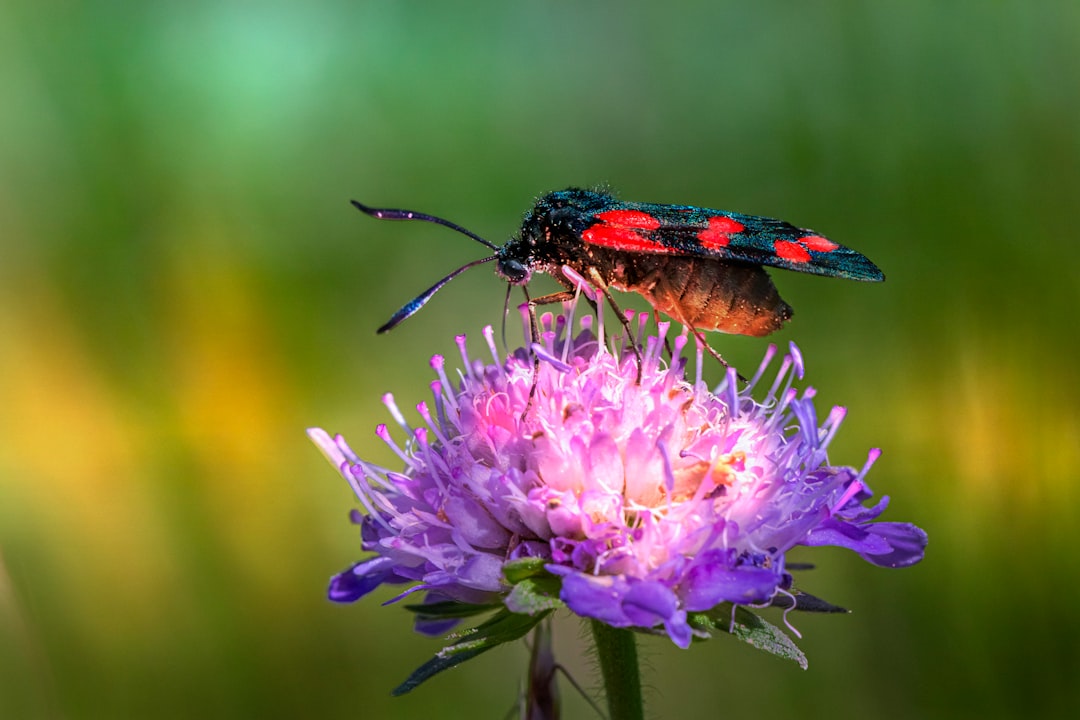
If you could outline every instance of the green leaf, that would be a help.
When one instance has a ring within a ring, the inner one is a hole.
[[[481,654],[491,648],[475,648],[469,651],[463,651],[448,657],[436,656],[418,668],[401,684],[392,691],[392,696],[400,696],[410,692],[425,681],[437,674]]]
[[[691,624],[702,629],[726,632],[760,650],[796,662],[804,671],[808,665],[807,657],[782,630],[742,606],[736,606],[733,617],[730,603],[724,603],[706,613],[695,613],[688,618]]]
[[[543,612],[533,616],[512,613],[508,610],[504,609],[477,627],[452,635],[462,640],[444,648],[431,659],[418,668],[400,685],[392,691],[392,695],[399,696],[409,692],[434,675],[464,662],[504,643],[519,639],[528,632],[549,613]]]
[[[505,601],[506,606],[511,612],[531,615],[541,612],[564,608],[564,604],[559,598],[561,583],[560,579],[550,575],[545,575],[523,580],[517,583],[507,597]]]
[[[504,576],[509,584],[515,585],[524,579],[547,573],[544,567],[551,561],[541,558],[531,557],[508,562],[503,565],[502,570]]]
[[[770,606],[785,609],[791,608],[797,611],[820,613],[850,613],[847,609],[830,603],[822,599],[807,593],[792,589],[789,594],[778,593],[773,597]]]
[[[460,618],[469,617],[491,611],[503,606],[501,603],[481,604],[471,604],[454,601],[443,601],[434,603],[405,605],[404,608],[425,618],[437,619],[444,618]]]

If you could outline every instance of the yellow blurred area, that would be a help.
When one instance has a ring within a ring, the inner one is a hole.
[[[281,352],[268,327],[251,274],[235,259],[214,250],[226,245],[220,231],[206,230],[195,241],[191,236],[167,238],[165,244],[188,250],[175,256],[164,283],[167,300],[162,335],[168,351],[167,386],[163,388],[176,410],[175,427],[179,444],[192,449],[190,461],[198,471],[189,479],[208,500],[208,523],[221,534],[221,549],[234,557],[250,580],[272,593],[288,593],[289,576],[281,572],[283,551],[292,545],[290,534],[304,530],[298,526],[296,509],[288,494],[282,494],[275,481],[298,438],[295,421],[299,414]]]
[[[160,620],[160,608],[184,580],[170,559],[178,539],[167,523],[169,497],[161,492],[152,470],[176,461],[179,447],[187,454],[184,483],[206,502],[207,519],[219,549],[269,592],[287,591],[288,576],[281,571],[280,551],[291,544],[289,532],[296,523],[295,509],[287,497],[276,496],[275,480],[288,446],[301,436],[281,362],[244,271],[224,257],[184,254],[171,266],[162,291],[169,301],[159,331],[168,361],[161,371],[153,403],[128,396],[105,377],[75,327],[75,315],[37,278],[25,278],[13,302],[6,303],[5,334],[21,341],[7,345],[0,373],[8,505],[20,508],[6,519],[25,533],[44,530],[46,548],[58,551],[45,557],[64,584],[56,591],[80,597],[88,631],[102,633],[91,642],[125,642],[124,634],[138,635]]]
[[[1031,366],[1021,368],[1004,358],[1007,348],[982,353],[969,346],[959,359],[959,376],[952,379],[956,402],[947,404],[935,437],[945,438],[958,483],[957,499],[1023,515],[1047,512],[1051,518],[1061,512],[1063,519],[1075,511],[1078,494],[1074,478],[1080,463],[1080,410],[1072,403],[1060,402],[1062,392],[1075,383],[1069,361],[1064,358],[1043,358],[1044,365],[1033,374]]]
[[[361,557],[350,491],[303,435],[309,425],[344,433],[360,455],[381,463],[393,458],[372,432],[387,416],[378,398],[391,390],[404,410],[429,393],[431,354],[456,357],[452,336],[501,321],[502,287],[481,269],[462,275],[392,334],[373,333],[398,306],[480,251],[475,243],[430,224],[377,222],[350,209],[348,199],[437,213],[501,244],[540,192],[608,183],[626,200],[689,203],[791,219],[868,254],[889,276],[881,286],[773,273],[796,316],[774,341],[799,343],[820,399],[851,410],[832,448],[835,461],[858,465],[870,446],[885,451],[868,478],[876,493],[893,498],[885,519],[916,522],[931,534],[926,562],[898,572],[871,568],[847,552],[806,552],[805,590],[855,610],[848,616],[799,618],[811,667],[805,674],[725,638],[684,651],[643,639],[654,717],[768,716],[910,718],[1072,717],[1080,624],[1064,606],[1080,582],[1072,566],[1080,532],[1080,406],[1074,310],[1080,303],[1080,278],[1071,255],[1080,164],[1080,5],[1065,2],[924,4],[651,3],[563,5],[322,2],[318,7],[238,4],[150,5],[98,2],[51,13],[17,0],[0,12],[0,318],[0,717],[502,717],[526,668],[521,649],[498,649],[397,699],[387,693],[442,645],[416,635],[390,589],[343,608],[325,601],[326,579]],[[555,654],[588,686],[590,669],[572,619],[557,627]],[[741,367],[757,365],[765,341],[717,336],[709,339]],[[571,718],[590,711],[564,686]]]
[[[889,404],[899,416],[896,450],[933,464],[936,478],[925,478],[920,481],[949,500],[977,510],[956,516],[958,536],[967,537],[978,529],[965,524],[996,517],[1000,513],[1043,513],[1066,516],[1074,511],[1078,493],[1074,477],[1080,462],[1080,413],[1075,405],[1057,400],[1072,371],[1066,367],[1045,366],[1038,377],[1006,356],[1003,348],[982,351],[964,347],[951,365],[945,366],[920,385],[900,388]]]
[[[92,642],[122,641],[113,633],[128,630],[137,634],[157,620],[152,595],[146,603],[116,605],[113,596],[136,597],[147,590],[160,597],[179,581],[163,558],[169,555],[169,542],[158,520],[153,486],[145,482],[145,468],[154,460],[154,429],[142,426],[136,410],[104,379],[78,337],[72,316],[39,277],[26,277],[2,305],[4,334],[9,339],[0,358],[0,394],[4,408],[0,421],[4,438],[4,525],[25,540],[43,544],[36,553],[64,583],[55,591],[84,598],[87,619],[105,616],[105,624],[87,623],[81,628],[87,632],[102,631]],[[107,563],[92,562],[94,558],[109,558]]]

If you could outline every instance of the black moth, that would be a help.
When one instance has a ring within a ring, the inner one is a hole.
[[[656,310],[689,327],[712,354],[723,361],[704,341],[703,330],[764,337],[780,328],[792,315],[792,308],[781,298],[763,265],[803,272],[866,281],[884,281],[883,273],[867,258],[818,234],[775,219],[693,206],[622,202],[605,192],[570,188],[542,196],[526,216],[517,234],[500,247],[452,222],[426,214],[400,209],[377,209],[352,201],[360,211],[380,219],[421,220],[447,226],[491,248],[495,253],[458,268],[401,308],[377,332],[386,332],[421,309],[436,292],[457,275],[479,264],[496,261],[496,272],[512,286],[522,286],[532,313],[532,330],[536,336],[535,306],[572,299],[575,286],[563,269],[568,266],[603,294],[629,334],[629,325],[610,292],[610,288],[641,294]],[[525,287],[535,272],[548,273],[567,290],[531,299]]]

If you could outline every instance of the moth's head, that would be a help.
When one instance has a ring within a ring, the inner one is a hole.
[[[514,238],[499,250],[496,265],[496,273],[512,285],[524,285],[528,283],[531,277],[534,262],[531,256],[532,243]]]

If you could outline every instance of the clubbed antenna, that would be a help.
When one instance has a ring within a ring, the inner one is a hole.
[[[420,310],[430,299],[434,294],[456,276],[477,265],[489,262],[497,258],[497,254],[488,257],[473,261],[453,271],[430,288],[409,302],[401,308],[383,325],[376,332],[380,334],[388,331]]]
[[[477,241],[498,252],[499,247],[468,230],[450,221],[430,215],[409,210],[372,208],[352,199],[351,203],[362,212],[378,219],[401,220],[420,220],[446,226]],[[383,325],[377,330],[378,334],[387,332],[420,310],[434,294],[455,277],[470,268],[496,259],[499,255],[495,254],[466,264],[447,275],[430,288],[404,305]]]
[[[499,250],[498,246],[482,238],[470,231],[450,221],[434,216],[409,210],[395,209],[382,209],[370,207],[352,199],[351,203],[362,212],[378,219],[403,220],[420,220],[446,226],[483,244],[494,250]]]

